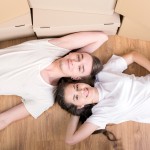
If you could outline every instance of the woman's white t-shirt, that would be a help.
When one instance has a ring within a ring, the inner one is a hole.
[[[136,77],[133,75],[129,75],[122,73],[126,68],[127,70],[127,64],[125,60],[121,57],[119,56],[113,55],[106,65],[104,65],[104,69],[99,73],[96,75],[96,79],[95,86],[98,90],[99,94],[99,103],[95,105],[92,109],[92,115],[85,121],[96,125],[99,126],[99,129],[103,129],[105,128],[107,124],[112,123],[116,124],[127,121],[133,121],[145,123],[150,123],[150,75],[148,75],[144,77]]]
[[[55,86],[50,85],[43,80],[40,74],[40,71],[49,65],[55,60],[59,58],[69,52],[69,50],[56,46],[48,42],[48,39],[36,40],[25,42],[21,44],[3,49],[0,50],[0,95],[14,95],[21,96],[24,104],[26,108],[33,117],[36,118],[43,112],[53,105],[54,101],[53,95],[53,91],[55,88]]]

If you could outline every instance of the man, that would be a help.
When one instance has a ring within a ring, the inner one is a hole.
[[[50,39],[38,40],[26,42],[19,45],[14,46],[4,49],[0,50],[0,62],[1,66],[0,73],[0,95],[17,95],[22,97],[22,103],[0,114],[0,129],[2,129],[9,125],[10,123],[28,116],[31,114],[35,119],[43,112],[53,105],[54,102],[53,97],[53,91],[58,81],[62,77],[70,77],[76,79],[90,75],[92,70],[93,61],[92,57],[87,53],[91,53],[104,43],[108,38],[104,33],[100,32],[79,32],[62,37],[58,38]],[[77,48],[79,52],[74,53],[70,53],[64,57],[64,55]]]

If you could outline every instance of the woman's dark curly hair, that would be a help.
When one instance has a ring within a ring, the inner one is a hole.
[[[66,103],[64,99],[64,90],[67,85],[71,83],[83,83],[87,83],[91,85],[92,87],[94,83],[93,81],[94,79],[93,80],[85,79],[84,80],[84,82],[83,81],[83,80],[72,80],[69,78],[61,78],[58,84],[58,86],[55,92],[55,101],[59,104],[61,108],[74,115],[80,116],[80,115],[84,113],[87,108],[91,108],[92,107],[91,105],[87,105],[84,107],[80,109],[76,108],[78,107],[70,103]]]

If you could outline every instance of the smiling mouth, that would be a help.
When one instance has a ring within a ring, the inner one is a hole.
[[[68,63],[68,67],[70,71],[72,64],[71,60],[68,59],[67,61]]]

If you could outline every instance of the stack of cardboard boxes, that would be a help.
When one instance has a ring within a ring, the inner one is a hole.
[[[123,15],[123,19],[122,24],[119,30],[118,35],[124,36],[129,38],[146,40],[150,41],[150,21],[149,17],[150,11],[150,0],[89,0],[14,0],[12,1],[8,0],[4,0],[0,2],[0,41],[29,36],[35,35],[34,31],[38,37],[45,37],[60,36],[74,32],[85,31],[102,31],[109,35],[115,35],[120,25],[120,19],[119,14]],[[31,9],[32,11],[32,20],[31,20]],[[118,2],[116,6],[116,1]],[[113,11],[115,7],[115,12]]]
[[[11,1],[9,0],[5,0],[0,2],[0,41],[6,40],[23,37],[30,36],[34,35],[34,30],[33,32],[32,26],[30,10],[27,0],[15,0]]]
[[[123,19],[122,24],[119,30],[118,35],[123,36],[130,38],[137,39],[147,40],[150,41],[150,21],[149,17],[150,13],[150,0],[118,0],[117,3],[115,10],[118,13],[122,15],[123,15]]]
[[[33,8],[33,28],[36,33],[37,36],[39,37],[60,36],[74,32],[85,31],[102,31],[110,35],[112,35],[116,34],[117,30],[120,25],[120,19],[118,14],[114,12],[114,8],[117,0],[65,0],[29,0],[30,7]]]
[[[84,31],[102,31],[109,35],[115,35],[120,25],[120,18],[119,14],[113,12],[116,4],[116,0],[14,0],[12,1],[8,0],[4,0],[0,2],[0,41],[30,36],[35,35],[36,32],[37,37],[45,37],[60,36],[71,33],[75,32]]]

